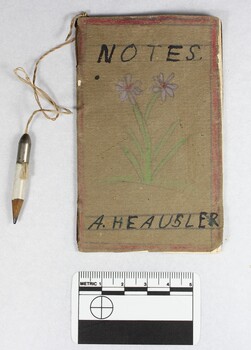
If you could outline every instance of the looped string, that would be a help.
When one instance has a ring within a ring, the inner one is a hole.
[[[75,41],[75,37],[71,38],[73,32],[73,28],[75,25],[78,18],[81,17],[86,16],[86,13],[82,13],[77,15],[71,20],[70,29],[68,34],[64,43],[60,44],[44,53],[36,62],[34,68],[32,81],[23,67],[17,67],[14,71],[15,75],[17,76],[19,80],[31,87],[33,91],[35,99],[39,108],[32,113],[27,122],[25,130],[25,133],[28,133],[29,127],[33,119],[36,114],[41,113],[49,120],[54,121],[61,115],[65,114],[68,115],[73,113],[68,109],[59,105],[42,89],[36,85],[37,72],[39,63],[48,55],[53,52]],[[53,108],[43,108],[40,98],[46,100]]]

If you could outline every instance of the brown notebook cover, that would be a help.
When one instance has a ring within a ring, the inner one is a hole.
[[[77,86],[78,187],[77,242],[80,251],[141,251],[204,252],[216,250],[222,243],[223,218],[222,191],[221,102],[222,98],[221,75],[221,24],[219,19],[209,16],[182,16],[162,15],[154,16],[83,17],[78,19],[76,28]]]

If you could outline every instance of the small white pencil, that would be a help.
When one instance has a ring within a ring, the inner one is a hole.
[[[26,133],[21,136],[18,147],[16,166],[16,170],[13,189],[12,200],[13,223],[16,224],[22,206],[25,198],[26,189],[27,185],[28,177],[29,160],[31,147],[31,140],[29,134]]]

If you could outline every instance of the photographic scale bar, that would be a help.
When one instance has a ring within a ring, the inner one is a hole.
[[[176,287],[172,288],[159,288],[137,287],[127,287],[119,289],[117,288],[104,289],[101,287],[79,287],[79,291],[81,295],[87,294],[106,295],[134,295],[140,293],[142,293],[148,295],[184,295],[184,294],[188,295],[193,292],[193,287],[183,288]]]
[[[198,343],[200,328],[200,284],[198,275],[188,272],[117,272],[84,271],[74,274],[72,288],[72,339],[79,344],[160,344],[191,345]]]

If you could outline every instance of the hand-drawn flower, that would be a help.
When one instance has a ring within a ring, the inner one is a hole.
[[[174,97],[174,91],[177,87],[177,85],[176,84],[172,84],[171,82],[174,77],[174,73],[171,73],[165,81],[163,73],[160,73],[158,76],[154,77],[155,83],[152,89],[153,92],[155,93],[159,93],[161,96],[162,101],[165,101],[167,97],[167,96]]]
[[[136,96],[141,94],[141,93],[143,90],[138,86],[140,83],[139,81],[133,82],[130,74],[127,74],[123,79],[123,80],[118,82],[118,84],[116,84],[116,88],[117,90],[120,94],[120,100],[123,101],[129,99],[130,103],[134,105],[135,105],[136,101]]]
[[[133,81],[131,74],[127,74],[114,86],[118,92],[121,101],[129,100],[134,115],[137,128],[134,133],[133,128],[128,129],[128,139],[124,140],[126,143],[121,145],[121,149],[127,159],[137,175],[138,181],[144,184],[150,184],[154,182],[156,176],[162,169],[175,155],[184,144],[188,138],[182,137],[171,144],[169,144],[171,138],[179,124],[177,120],[165,126],[163,134],[155,141],[151,136],[151,124],[148,123],[150,116],[154,117],[153,108],[159,101],[160,97],[164,102],[168,97],[174,97],[174,91],[178,86],[172,82],[175,73],[170,74],[166,80],[163,75],[165,74],[161,73],[154,77],[154,83],[150,90],[154,92],[148,99],[147,97],[141,102],[145,102],[143,106],[139,104],[136,97],[142,93],[139,81]],[[120,182],[135,182],[134,177],[128,176],[118,177]],[[126,113],[129,111],[127,107]]]

